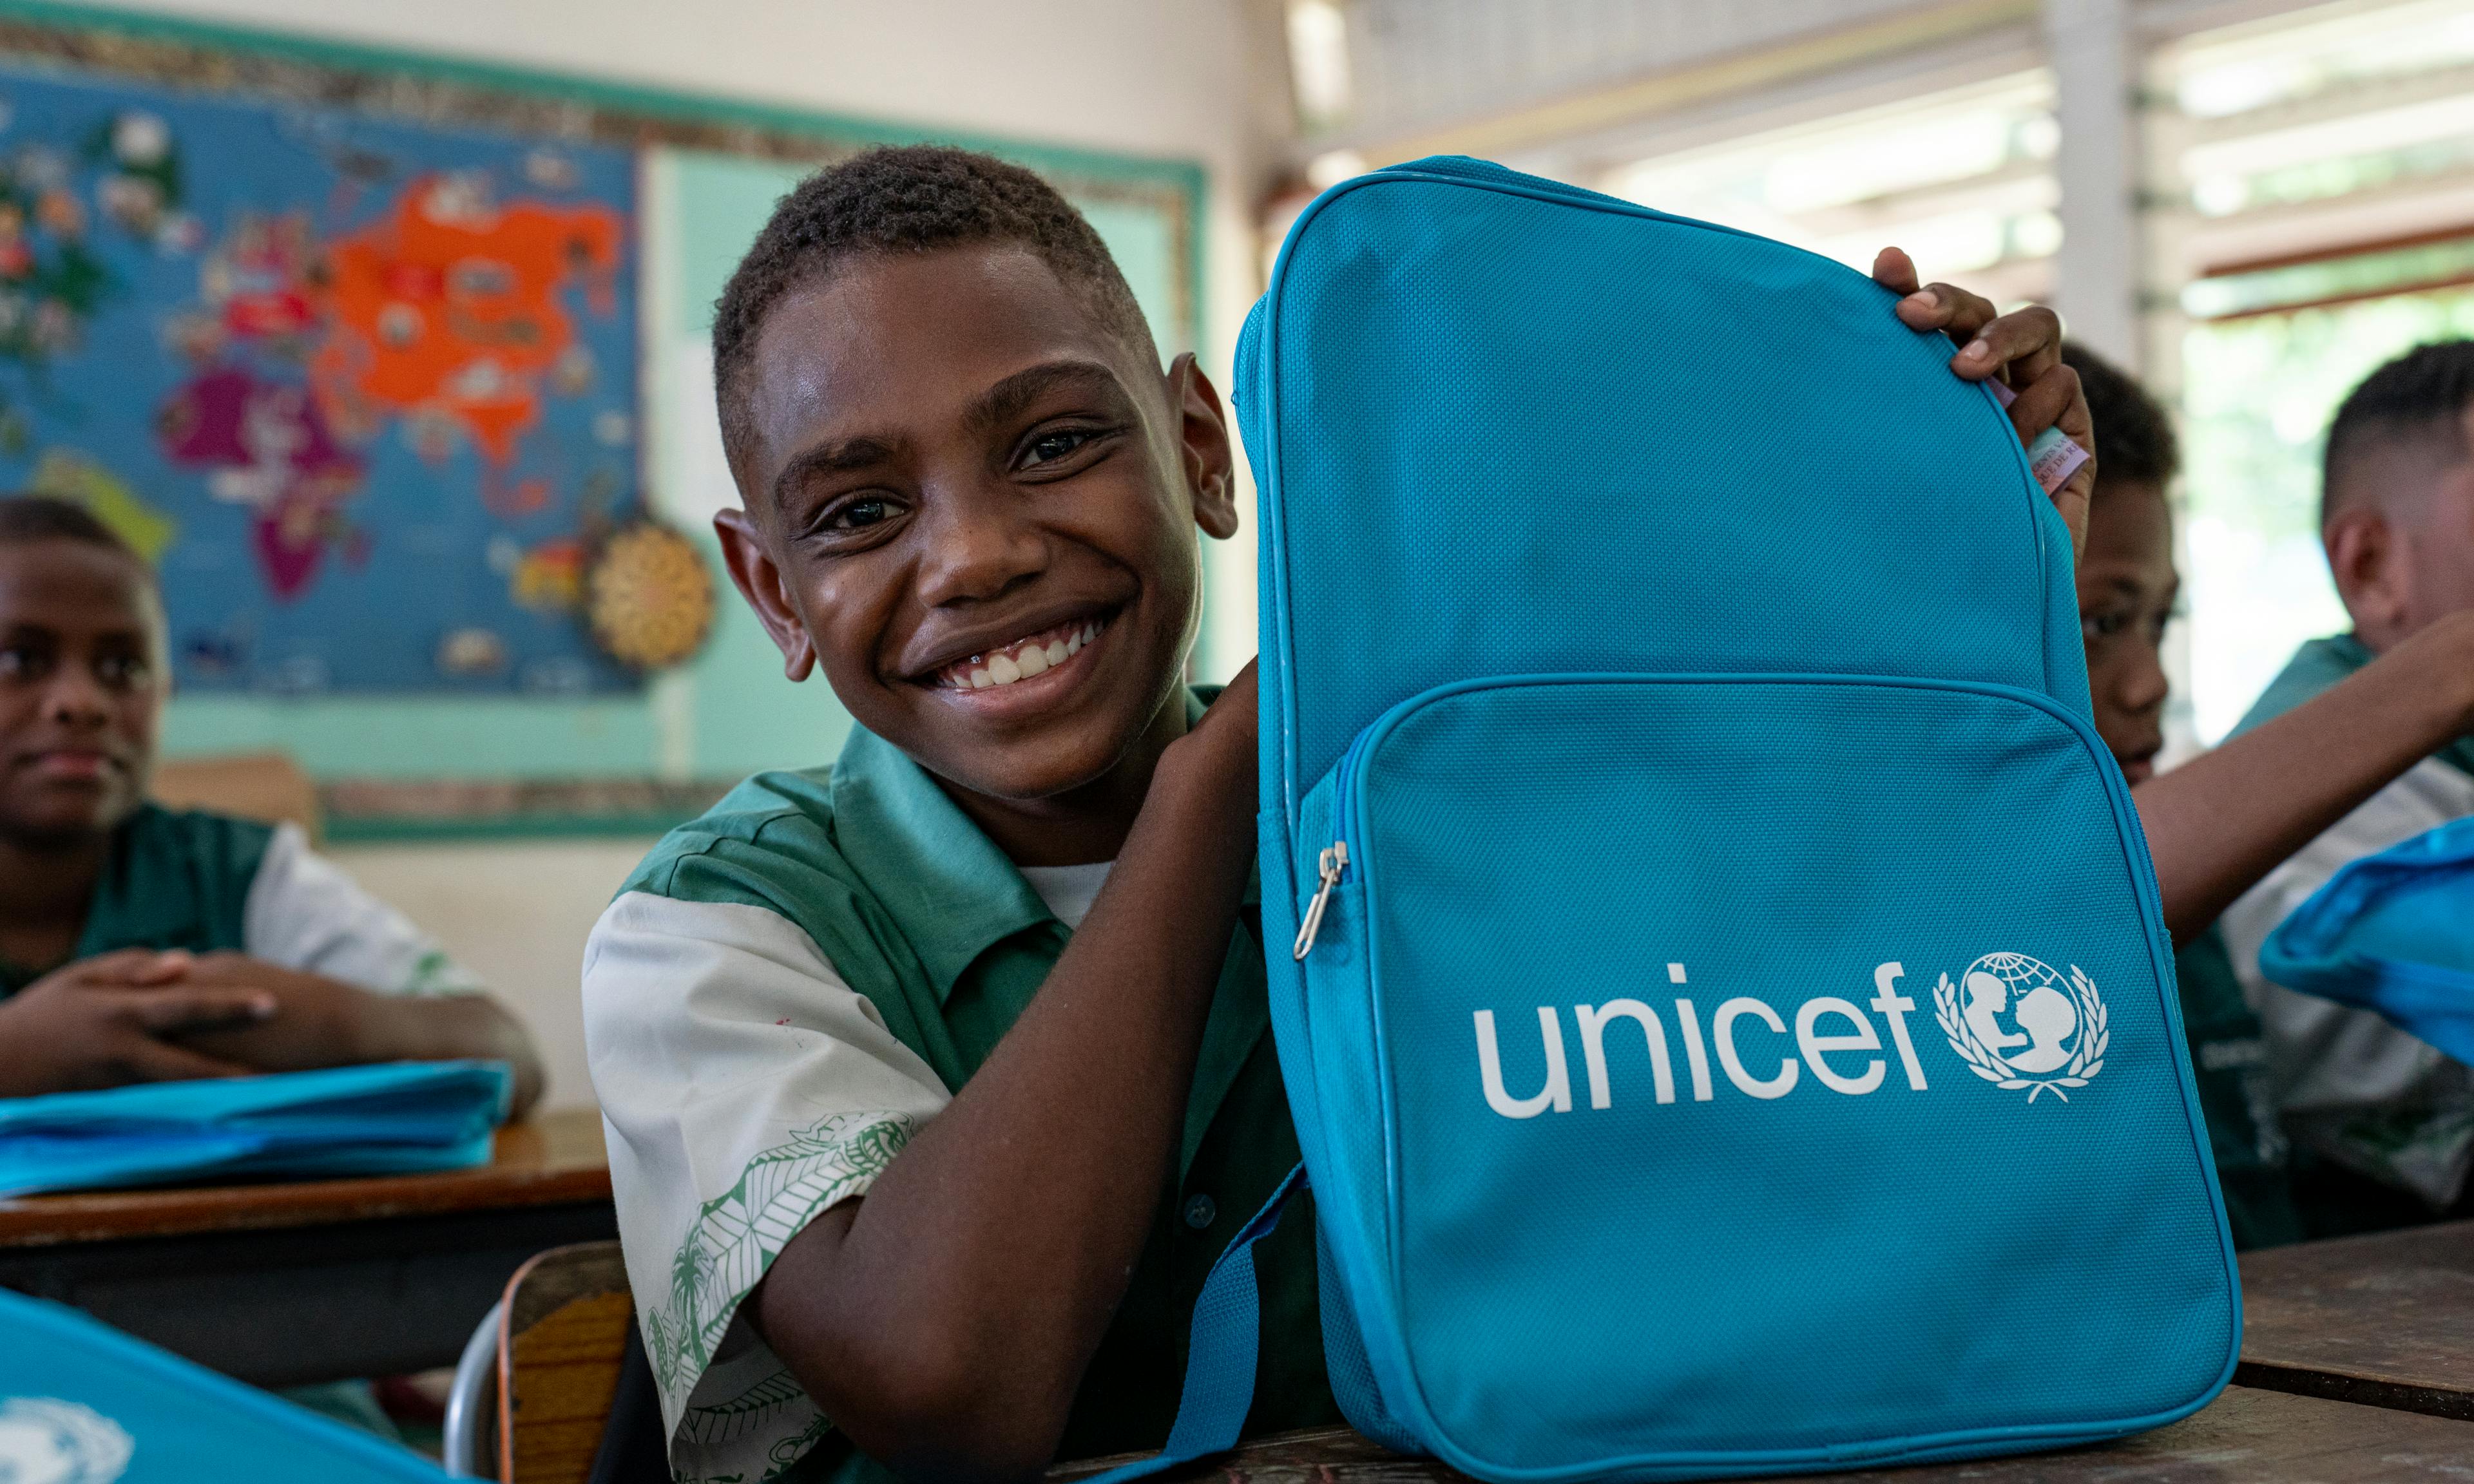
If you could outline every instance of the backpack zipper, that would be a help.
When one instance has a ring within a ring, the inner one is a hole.
[[[1319,855],[1319,887],[1304,915],[1293,950],[1293,958],[1301,962],[1312,950],[1332,892],[1344,874],[1349,860],[1346,840],[1336,840],[1332,845],[1323,849]]]
[[[1369,736],[1380,728],[1380,718],[1354,736],[1342,756],[1334,788],[1332,818],[1335,834],[1334,842],[1320,852],[1318,864],[1319,886],[1303,917],[1293,948],[1293,959],[1302,962],[1314,947],[1333,889],[1345,878],[1350,862],[1346,834],[1349,827],[1350,784]]]

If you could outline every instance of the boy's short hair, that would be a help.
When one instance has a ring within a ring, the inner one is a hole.
[[[2419,442],[2441,467],[2461,462],[2468,452],[2461,415],[2474,400],[2474,340],[2453,339],[2420,346],[2376,369],[2345,396],[2331,424],[2323,455],[2322,528],[2356,498],[2357,468],[2373,449]]]
[[[2061,352],[2063,362],[2077,372],[2090,411],[2097,440],[2099,489],[2116,482],[2139,482],[2162,486],[2171,481],[2180,468],[2178,441],[2166,408],[2134,378],[2079,342],[2065,341]]]
[[[1072,204],[1033,172],[981,154],[938,145],[873,149],[818,171],[784,197],[728,281],[716,302],[713,341],[716,395],[727,457],[736,469],[748,444],[744,376],[765,318],[784,297],[856,258],[879,254],[918,253],[981,243],[1018,243],[1038,256],[1110,329],[1156,362],[1156,351],[1138,301],[1098,233]]]
[[[53,540],[65,540],[107,548],[125,556],[142,572],[152,576],[152,566],[122,536],[82,505],[53,497],[19,493],[0,496],[0,546],[25,545]]]

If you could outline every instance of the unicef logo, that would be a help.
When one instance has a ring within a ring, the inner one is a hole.
[[[134,1452],[133,1439],[118,1424],[89,1407],[69,1400],[19,1396],[0,1399],[0,1484],[109,1484],[123,1475]]]
[[[1950,1044],[1975,1074],[2005,1089],[2026,1089],[2030,1103],[2046,1089],[2067,1102],[2067,1089],[2084,1088],[2101,1069],[2108,1041],[2106,1009],[2089,976],[2073,965],[2068,982],[2051,967],[2021,954],[1997,951],[1972,963],[1955,986],[1945,972],[1934,989],[1935,1017]]]

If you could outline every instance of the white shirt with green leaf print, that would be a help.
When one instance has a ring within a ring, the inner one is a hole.
[[[793,1464],[830,1432],[830,1424],[740,1314],[740,1305],[785,1245],[819,1212],[866,1190],[916,1127],[951,1100],[936,1074],[885,1029],[874,1006],[845,985],[812,939],[785,917],[748,904],[691,902],[632,891],[615,900],[590,937],[584,967],[587,1052],[603,1115],[627,1272],[661,1401],[674,1477],[688,1484],[763,1481]]]

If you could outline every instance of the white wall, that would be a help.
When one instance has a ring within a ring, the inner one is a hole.
[[[588,1106],[593,1100],[583,1048],[578,982],[582,948],[591,928],[621,881],[655,842],[650,839],[540,840],[488,845],[438,844],[338,846],[325,851],[377,897],[396,904],[439,938],[451,957],[483,979],[532,1032],[548,1072],[544,1107]]]
[[[1201,161],[1210,182],[1204,360],[1224,388],[1237,328],[1257,289],[1252,222],[1264,177],[1286,115],[1277,8],[1252,0],[149,0],[109,7],[995,135]],[[497,989],[529,1022],[550,1065],[549,1105],[589,1103],[575,994],[580,949],[594,919],[650,841],[599,840],[340,848],[330,852],[376,894],[399,904]],[[1223,676],[1253,651],[1251,534],[1215,551],[1216,613],[1201,664]]]

